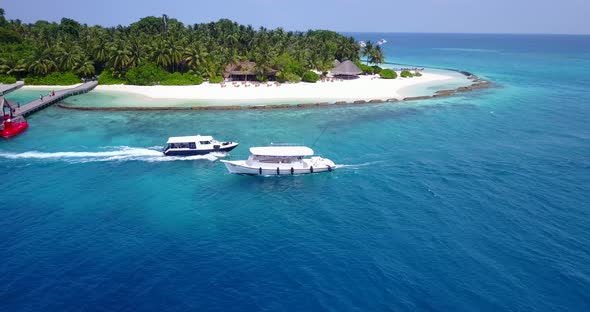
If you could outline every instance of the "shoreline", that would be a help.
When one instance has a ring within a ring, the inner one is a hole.
[[[145,86],[123,85],[98,85],[95,90],[100,93],[113,95],[120,100],[124,95],[140,96],[146,100],[139,106],[121,104],[108,106],[96,105],[82,105],[58,103],[59,108],[74,110],[99,111],[116,111],[217,110],[248,110],[304,108],[386,103],[421,100],[448,96],[477,89],[491,87],[491,82],[481,79],[466,71],[444,69],[452,73],[423,71],[421,77],[401,78],[386,80],[375,75],[363,76],[353,80],[340,80],[332,82],[274,84],[276,83],[261,84],[250,82],[227,82],[223,84],[204,84],[192,86]],[[71,86],[25,86],[24,89],[37,90],[59,89],[71,88]],[[174,100],[167,105],[155,100]]]
[[[260,110],[283,109],[313,108],[318,107],[335,107],[350,106],[368,104],[379,104],[414,101],[430,99],[450,96],[479,89],[489,88],[493,85],[490,81],[482,80],[476,76],[466,72],[465,73],[469,74],[469,79],[473,81],[469,86],[465,86],[452,89],[443,89],[437,91],[432,95],[405,97],[401,99],[392,98],[386,99],[359,100],[349,101],[323,102],[292,104],[272,104],[250,105],[223,105],[201,106],[164,106],[152,107],[148,106],[132,107],[94,107],[72,106],[61,104],[56,105],[62,109],[88,111],[186,111],[190,110],[195,111],[218,111],[241,110]]]
[[[142,96],[149,100],[191,100],[205,102],[212,102],[251,103],[255,105],[265,102],[265,104],[274,104],[282,102],[295,102],[302,103],[332,101],[346,101],[369,100],[377,98],[402,100],[405,96],[399,91],[406,88],[435,83],[443,83],[456,80],[454,76],[446,74],[425,72],[422,77],[390,79],[392,80],[381,79],[378,75],[362,76],[357,79],[349,80],[340,80],[311,83],[302,82],[296,83],[281,83],[229,82],[222,84],[210,84],[206,82],[196,86],[144,86],[122,85],[99,85],[95,90],[99,92],[104,92],[124,94],[132,94]]]

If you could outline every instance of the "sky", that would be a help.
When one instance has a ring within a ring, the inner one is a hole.
[[[130,24],[145,16],[159,16],[165,14],[186,24],[202,23],[228,18],[242,24],[271,28],[282,27],[287,30],[328,29],[341,32],[399,32],[442,33],[531,33],[554,34],[590,34],[590,0],[377,0],[368,1],[356,0],[203,0],[90,0],[0,0],[0,7],[5,9],[7,19],[17,19],[29,23],[39,20],[58,21],[64,16],[89,25],[113,26]]]

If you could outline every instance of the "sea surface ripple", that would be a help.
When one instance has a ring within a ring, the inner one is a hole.
[[[0,142],[0,166],[3,204],[0,212],[0,311],[504,311],[590,311],[590,97],[589,92],[590,36],[568,36],[388,34],[352,34],[360,40],[388,39],[385,50],[391,62],[467,70],[494,82],[494,88],[420,102],[298,110],[199,112],[83,112],[51,107],[29,118],[30,128],[22,136]],[[218,159],[238,159],[247,155],[248,147],[276,142],[293,142],[312,145],[315,151],[341,165],[333,173],[274,178],[229,175]],[[189,160],[163,158],[160,151],[169,136],[209,134],[219,139],[237,141],[241,145],[229,155],[208,155]],[[39,96],[23,89],[7,97],[22,102]]]

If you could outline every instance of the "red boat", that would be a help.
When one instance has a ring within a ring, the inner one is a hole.
[[[21,133],[28,128],[28,124],[26,120],[21,116],[14,116],[14,114],[19,107],[13,103],[1,97],[0,104],[0,111],[3,116],[2,121],[0,124],[0,136],[5,137],[10,137],[15,136]],[[5,113],[5,108],[8,108],[9,110],[8,114]]]
[[[0,127],[1,131],[0,130],[0,135],[5,138],[15,136],[21,133],[28,128],[28,124],[25,119],[21,116],[16,117],[12,118],[9,116],[4,116],[3,123]]]

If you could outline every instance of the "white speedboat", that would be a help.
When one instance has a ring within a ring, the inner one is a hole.
[[[210,136],[202,136],[198,135],[196,136],[170,137],[167,142],[167,145],[163,152],[167,156],[181,156],[202,155],[214,152],[229,152],[239,144],[235,142],[220,142],[214,139]]]
[[[334,170],[336,166],[333,161],[318,156],[307,158],[303,157],[314,155],[314,151],[310,148],[303,146],[268,146],[266,147],[254,147],[250,148],[250,157],[246,160],[221,160],[225,165],[229,172],[235,174],[260,175],[294,175],[324,172],[328,172]]]

